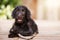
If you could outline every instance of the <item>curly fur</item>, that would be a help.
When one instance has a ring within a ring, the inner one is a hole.
[[[13,12],[12,12],[12,16],[15,19],[15,22],[12,28],[10,29],[9,34],[8,36],[10,38],[20,37],[18,34],[21,34],[22,36],[27,37],[27,36],[33,36],[34,33],[35,35],[38,34],[38,29],[36,23],[33,21],[33,19],[30,17],[31,15],[30,11],[28,10],[28,8],[24,6],[18,6],[13,10]],[[20,18],[20,20],[23,12],[23,11],[21,12],[22,9],[24,10],[24,17],[21,23],[17,22],[18,19]],[[17,18],[18,14],[21,14],[21,16],[19,16],[19,18]],[[19,10],[21,10],[19,11]],[[36,34],[35,34],[36,33]],[[32,38],[33,38],[33,37]]]

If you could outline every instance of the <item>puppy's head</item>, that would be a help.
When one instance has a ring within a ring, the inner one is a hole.
[[[27,7],[23,6],[17,6],[13,11],[12,13],[12,17],[16,19],[18,23],[19,21],[19,23],[23,22],[23,20],[29,17],[30,17],[30,12]]]

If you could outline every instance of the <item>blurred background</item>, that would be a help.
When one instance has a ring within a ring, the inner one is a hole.
[[[60,0],[0,0],[0,40],[11,40],[13,39],[8,39],[7,34],[8,36],[9,31],[12,26],[14,22],[14,20],[11,16],[13,10],[16,6],[20,5],[24,5],[28,7],[31,12],[31,16],[33,20],[34,18],[34,22],[35,21],[37,25],[39,30],[39,35],[33,40],[40,40],[38,39],[43,40],[60,40]]]
[[[30,10],[32,15],[32,18],[38,20],[48,20],[53,21],[53,20],[57,21],[60,20],[60,0],[29,0],[31,1],[27,0],[0,0],[0,19],[12,19],[11,14],[14,8],[19,5],[23,5],[27,6]]]
[[[20,0],[0,0],[0,19],[12,19],[11,14],[13,9],[17,6],[22,4],[22,1]]]

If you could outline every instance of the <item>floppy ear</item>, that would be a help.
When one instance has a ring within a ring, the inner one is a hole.
[[[18,7],[16,7],[12,12],[12,17],[15,18],[16,18],[16,13],[18,9]]]
[[[15,18],[15,10],[13,10],[12,15],[13,18]]]
[[[31,10],[26,9],[26,18],[29,19],[30,19],[31,14],[30,11]]]

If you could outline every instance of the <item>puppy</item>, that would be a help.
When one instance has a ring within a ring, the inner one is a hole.
[[[15,20],[15,22],[12,28],[10,29],[8,37],[11,38],[19,37],[20,38],[29,40],[35,37],[38,33],[38,29],[36,24],[31,17],[31,14],[27,7],[23,6],[18,6],[13,10],[12,15],[12,16]]]

